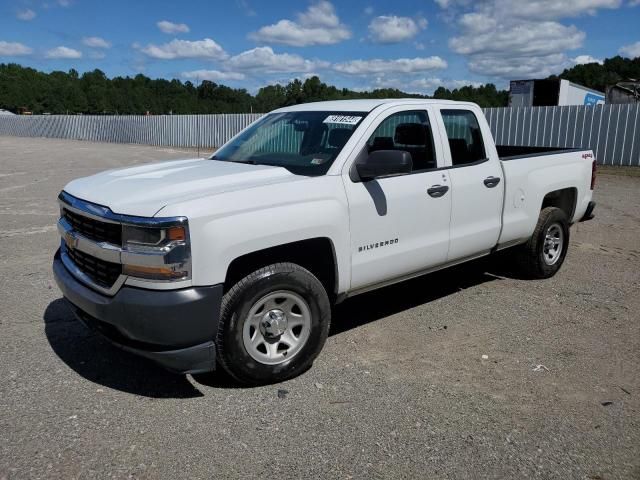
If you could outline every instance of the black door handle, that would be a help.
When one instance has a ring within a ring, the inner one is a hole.
[[[427,189],[427,193],[432,197],[437,198],[441,197],[446,194],[446,193],[449,189],[449,187],[448,186],[438,185],[434,185]]]
[[[484,181],[484,185],[489,188],[493,188],[499,184],[501,179],[498,177],[487,177]]]

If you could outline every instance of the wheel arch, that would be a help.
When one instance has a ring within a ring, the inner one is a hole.
[[[246,253],[232,260],[227,267],[224,284],[225,292],[229,290],[234,284],[245,276],[258,269],[274,263],[288,262],[297,264],[311,272],[322,284],[331,300],[335,301],[338,292],[339,278],[338,265],[335,247],[331,239],[327,237],[314,237],[270,247]]]
[[[568,220],[571,224],[576,208],[578,192],[576,187],[569,187],[567,188],[560,189],[549,192],[544,196],[540,209],[541,211],[548,207],[556,207],[563,211],[567,216]]]

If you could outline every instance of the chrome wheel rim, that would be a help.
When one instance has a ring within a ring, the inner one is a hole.
[[[291,291],[281,290],[266,295],[252,305],[244,322],[243,331],[243,341],[246,351],[254,360],[267,365],[276,365],[284,362],[299,353],[308,339],[311,327],[311,313],[307,302],[299,295]]]
[[[554,265],[559,259],[562,253],[564,240],[564,234],[561,225],[555,222],[546,229],[543,250],[543,258],[546,265]]]

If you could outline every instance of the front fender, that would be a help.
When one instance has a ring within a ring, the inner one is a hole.
[[[224,283],[229,266],[233,260],[241,256],[264,249],[311,238],[326,237],[332,242],[334,248],[338,279],[338,292],[346,291],[350,283],[350,266],[348,205],[340,176],[324,176],[308,178],[284,184],[263,186],[250,189],[226,193],[165,208],[161,214],[166,215],[178,210],[188,218],[192,245],[192,276],[194,286]]]

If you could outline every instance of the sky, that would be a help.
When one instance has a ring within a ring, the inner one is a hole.
[[[546,77],[579,63],[599,62],[604,58],[619,55],[633,58],[640,55],[640,0],[338,0],[208,0],[173,2],[142,0],[0,0],[0,63],[16,63],[46,71],[75,69],[82,72],[98,68],[111,77],[144,74],[153,78],[177,78],[198,83],[205,79],[255,92],[263,86],[317,75],[326,83],[358,90],[391,87],[412,93],[431,94],[439,85],[448,88],[491,82],[506,89],[509,80]]]

